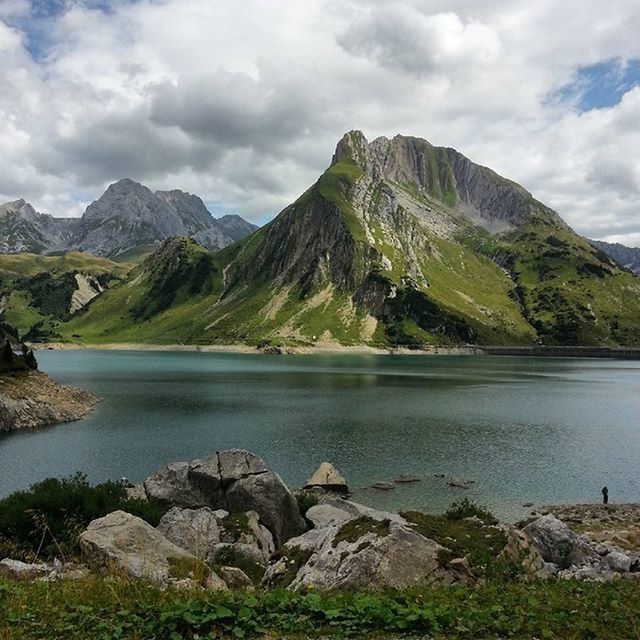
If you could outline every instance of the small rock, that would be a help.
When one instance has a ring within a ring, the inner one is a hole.
[[[251,580],[240,568],[229,566],[217,567],[217,571],[226,584],[231,589],[240,589],[254,586]]]
[[[606,555],[602,560],[602,564],[608,566],[613,571],[619,573],[629,573],[631,566],[631,559],[625,553],[614,551]]]
[[[323,462],[310,478],[309,478],[304,486],[305,489],[310,489],[314,487],[320,487],[326,491],[346,494],[349,493],[347,482],[335,468],[333,465],[327,462]]]
[[[409,474],[402,474],[396,478],[395,478],[394,482],[401,484],[406,483],[412,483],[420,481],[422,479],[418,476]]]
[[[228,589],[226,582],[219,576],[214,572],[212,571],[207,578],[205,586],[207,590],[215,591],[226,590]]]
[[[391,490],[395,488],[395,484],[390,482],[377,482],[371,485],[373,489],[385,491]]]
[[[462,478],[451,477],[446,483],[451,486],[465,489],[469,489],[469,486],[473,481],[466,480]]]
[[[525,508],[529,508],[533,506],[533,503],[529,502],[528,502],[521,505]]]
[[[44,575],[49,572],[49,568],[43,564],[29,564],[16,560],[5,558],[0,563],[0,577],[6,577],[15,580],[30,580]]]

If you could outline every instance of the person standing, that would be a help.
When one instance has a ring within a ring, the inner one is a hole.
[[[605,485],[601,490],[603,498],[603,504],[606,505],[608,504],[608,489]]]

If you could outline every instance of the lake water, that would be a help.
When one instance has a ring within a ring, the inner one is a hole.
[[[126,476],[136,483],[167,462],[197,458],[233,446],[256,452],[291,486],[299,486],[323,460],[333,462],[355,490],[354,499],[383,508],[413,507],[437,512],[462,495],[485,504],[502,517],[515,518],[528,513],[522,503],[541,504],[599,500],[601,487],[608,484],[611,501],[640,501],[640,363],[603,360],[465,356],[278,356],[194,353],[81,351],[44,351],[37,354],[42,369],[58,381],[85,387],[105,399],[88,418],[78,422],[0,436],[0,496],[49,476],[62,476],[83,470],[93,482]],[[403,473],[419,475],[423,480],[383,493],[366,487],[377,481],[391,480]],[[469,490],[450,487],[438,474],[475,480]]]

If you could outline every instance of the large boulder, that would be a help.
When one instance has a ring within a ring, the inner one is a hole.
[[[347,482],[336,469],[333,465],[327,462],[323,462],[310,478],[307,481],[304,487],[305,489],[320,488],[328,492],[332,492],[345,494],[349,493]]]
[[[573,565],[580,566],[597,557],[594,549],[579,538],[567,525],[552,514],[547,514],[537,519],[525,527],[523,531],[529,538],[545,562],[556,564],[560,569],[565,569]]]
[[[172,507],[161,519],[157,528],[169,541],[198,558],[207,560],[214,554],[216,545],[220,544],[220,526],[216,513],[207,507],[202,507],[198,509],[184,509],[177,507]]]
[[[135,578],[145,578],[155,582],[165,583],[171,580],[189,577],[207,577],[194,575],[203,567],[196,557],[165,538],[162,533],[138,517],[121,511],[115,511],[101,518],[92,521],[80,537],[80,543],[91,565],[111,568]]]
[[[161,508],[170,508],[175,506],[193,509],[205,506],[205,497],[198,487],[192,482],[189,475],[190,465],[186,462],[174,462],[163,467],[145,480],[143,486],[148,500]]]
[[[272,534],[277,545],[281,544],[290,538],[305,531],[305,523],[299,512],[297,501],[278,475],[268,470],[261,458],[243,450],[234,449],[216,453],[212,456],[187,463],[173,463],[161,469],[148,478],[144,483],[145,491],[150,501],[163,507],[226,509],[232,513],[254,511],[259,515],[260,521]]]
[[[404,588],[434,583],[453,583],[459,577],[461,582],[466,579],[441,566],[439,558],[444,549],[437,543],[426,538],[408,526],[387,519],[377,520],[364,515],[347,521],[313,529],[302,535],[287,542],[278,560],[268,568],[264,578],[265,584],[283,586],[293,590],[312,586],[325,590],[348,589]]]

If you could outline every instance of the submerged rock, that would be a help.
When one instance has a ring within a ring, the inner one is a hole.
[[[394,482],[399,484],[410,483],[414,483],[419,481],[422,479],[418,476],[409,474],[402,474],[393,480]]]
[[[335,468],[333,465],[327,462],[323,462],[310,478],[309,478],[304,486],[305,489],[310,489],[314,487],[322,488],[326,491],[346,494],[349,493],[347,482]]]
[[[371,485],[373,489],[384,491],[395,489],[395,484],[391,482],[380,481],[375,483]]]

